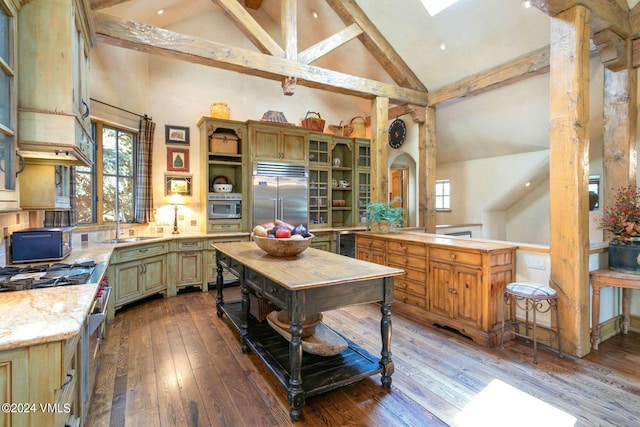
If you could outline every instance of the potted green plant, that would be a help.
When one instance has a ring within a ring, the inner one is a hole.
[[[371,202],[366,205],[366,229],[367,231],[371,229],[371,224],[376,224],[380,233],[387,233],[392,230],[397,231],[397,228],[406,224],[406,221],[404,217],[406,210],[401,207],[392,206],[401,201],[400,197],[396,197],[391,201],[387,203],[377,202]]]
[[[614,237],[610,240],[608,252],[609,258],[609,268],[636,274],[640,274],[640,188],[633,186],[620,187],[613,197],[614,203],[603,207],[603,215],[594,218],[599,228],[613,233]]]

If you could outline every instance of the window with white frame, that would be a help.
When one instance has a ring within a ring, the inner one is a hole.
[[[435,204],[436,210],[450,210],[450,200],[451,196],[450,185],[450,180],[436,180],[435,197]]]

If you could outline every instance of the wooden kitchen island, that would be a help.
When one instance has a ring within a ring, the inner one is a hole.
[[[496,345],[501,325],[501,310],[505,285],[515,280],[515,254],[517,246],[513,244],[432,234],[416,231],[405,231],[397,233],[382,234],[371,232],[356,232],[356,258],[403,269],[406,273],[395,281],[395,300],[402,303],[397,305],[398,309],[409,315],[424,319],[429,323],[456,330],[479,344],[489,347]],[[507,315],[506,321],[513,320],[514,313],[512,309]]]
[[[218,276],[217,312],[219,317],[225,313],[240,333],[243,352],[254,351],[287,390],[291,421],[297,421],[301,419],[305,398],[347,385],[378,373],[382,374],[382,385],[389,388],[394,367],[391,358],[391,326],[390,307],[393,297],[393,277],[403,274],[403,270],[379,265],[311,248],[294,257],[274,257],[265,253],[253,242],[233,243],[215,243]],[[303,352],[301,335],[303,318],[309,315],[352,305],[372,302],[381,302],[381,333],[382,349],[380,358],[375,357],[365,350],[346,339],[348,347],[338,355],[325,357]],[[250,316],[250,302],[249,295],[252,291],[266,298],[282,309],[288,309],[291,339],[289,343],[265,322],[261,323]],[[223,298],[223,272],[226,269],[239,278],[242,295],[241,301],[226,303]]]

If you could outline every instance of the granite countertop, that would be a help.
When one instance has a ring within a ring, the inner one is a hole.
[[[91,244],[82,244],[80,248],[75,248],[69,256],[61,262],[68,263],[80,262],[92,260],[98,264],[91,283],[79,285],[0,293],[0,351],[44,343],[69,339],[77,335],[83,326],[88,313],[92,306],[98,288],[98,284],[103,274],[114,246],[95,243]]]

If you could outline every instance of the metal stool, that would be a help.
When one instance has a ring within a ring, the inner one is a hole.
[[[502,312],[501,341],[501,347],[504,348],[505,321],[507,305],[511,305],[514,301],[516,306],[525,311],[524,333],[521,333],[519,327],[523,321],[514,321],[515,330],[508,330],[505,332],[524,338],[528,341],[529,337],[533,339],[533,361],[537,364],[537,345],[538,341],[542,341],[551,343],[555,339],[557,343],[559,356],[562,357],[560,341],[559,316],[557,302],[557,293],[553,288],[534,282],[514,282],[506,285],[504,293]],[[536,318],[537,313],[545,313],[552,309],[556,312],[556,329],[550,328],[551,334],[550,338],[538,338]],[[532,336],[529,335],[529,311],[532,311]]]

